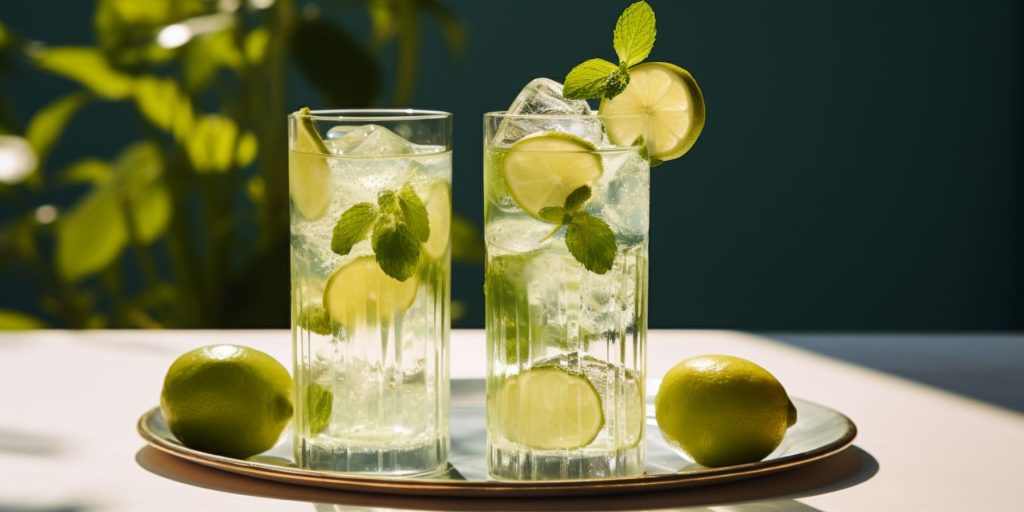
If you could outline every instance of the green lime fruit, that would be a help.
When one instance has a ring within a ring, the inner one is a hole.
[[[581,448],[591,443],[598,435],[604,425],[602,402],[597,390],[587,378],[556,367],[535,367],[510,377],[498,388],[493,399],[488,403],[488,426],[493,433],[510,441],[536,450],[567,450]]]
[[[187,352],[174,361],[166,375],[161,395],[161,410],[171,432],[185,446],[206,452],[240,458],[246,458],[268,450],[276,443],[293,414],[292,394],[292,380],[287,370],[271,356],[255,349],[234,345],[223,344],[203,347]]]
[[[753,362],[727,355],[705,355],[684,360],[671,369],[664,377],[655,399],[656,420],[665,438],[691,456],[695,462],[707,467],[720,467],[759,461],[776,449],[782,441],[788,427],[796,421],[796,410],[783,387],[773,375]]]
[[[570,193],[581,186],[594,184],[603,173],[602,162],[593,145],[573,135],[555,132],[547,132],[522,139],[511,146],[502,160],[502,173],[509,192],[517,204],[532,216],[540,218],[540,209],[547,207],[562,207]]]
[[[689,72],[672,64],[660,62],[648,62],[629,68],[630,82],[623,91],[612,99],[602,99],[598,113],[609,116],[605,121],[605,127],[611,141],[621,145],[631,145],[641,136],[646,140],[650,157],[657,161],[668,161],[682,156],[693,146],[702,131],[705,121],[705,106],[702,94],[695,80]]]

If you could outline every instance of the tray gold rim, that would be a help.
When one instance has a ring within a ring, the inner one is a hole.
[[[832,408],[794,397],[794,402],[807,404],[827,410],[844,421],[846,428],[840,437],[817,448],[772,459],[746,464],[673,473],[653,474],[622,478],[582,480],[518,481],[494,480],[449,480],[402,477],[383,477],[358,475],[280,466],[212,454],[189,448],[165,438],[149,428],[148,423],[151,417],[161,414],[159,407],[152,408],[140,417],[136,426],[138,432],[148,445],[166,454],[208,467],[263,480],[349,491],[418,496],[513,497],[538,497],[637,493],[697,487],[771,474],[801,466],[836,455],[852,445],[857,433],[857,427],[850,418]]]

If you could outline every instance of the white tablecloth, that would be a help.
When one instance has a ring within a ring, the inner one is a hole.
[[[528,509],[589,510],[637,507],[647,510],[715,510],[719,511],[810,510],[1024,510],[1024,415],[815,354],[764,338],[735,332],[653,330],[649,337],[649,376],[658,377],[682,358],[703,353],[727,353],[754,360],[776,375],[791,394],[835,408],[852,418],[860,430],[854,447],[833,458],[777,475],[712,487],[651,495],[565,501],[432,500],[355,494],[289,486],[245,478],[189,464],[147,448],[134,430],[139,414],[157,405],[164,372],[176,357],[190,348],[224,341],[264,349],[290,367],[290,335],[285,331],[125,331],[0,333],[0,511],[45,511],[356,510],[423,508],[439,510]],[[485,354],[483,331],[465,330],[452,332],[452,378],[483,377]]]

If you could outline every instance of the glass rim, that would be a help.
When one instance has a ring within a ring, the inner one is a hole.
[[[297,112],[290,113],[288,117],[326,121],[355,122],[377,122],[431,120],[445,120],[453,118],[453,113],[438,110],[387,108],[368,108],[366,109],[329,109],[311,110],[309,114],[301,114]]]
[[[496,119],[516,118],[521,119],[597,119],[646,118],[650,115],[645,113],[627,114],[602,114],[595,112],[588,114],[511,114],[506,111],[494,111],[483,114],[485,119],[491,118]]]

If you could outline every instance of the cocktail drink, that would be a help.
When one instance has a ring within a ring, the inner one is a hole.
[[[484,173],[486,262],[487,396],[488,466],[492,477],[507,479],[577,479],[637,475],[644,471],[645,350],[647,323],[649,189],[650,167],[642,137],[613,143],[606,126],[612,119],[592,113],[585,101],[564,99],[561,83],[537,78],[522,91],[508,111],[485,115]],[[621,115],[614,122],[643,126],[646,117]]]
[[[644,62],[653,50],[656,33],[655,12],[642,0],[627,7],[616,22],[612,40],[618,64],[599,58],[586,59],[567,73],[564,85],[548,79],[535,79],[524,88],[507,111],[485,115],[484,172],[486,265],[487,395],[488,466],[491,476],[508,479],[582,479],[632,476],[644,472],[645,393],[650,165],[678,158],[690,149],[704,126],[704,104],[700,89],[688,71],[665,62]],[[587,99],[600,100],[598,113],[592,112]]]
[[[449,296],[450,290],[451,114],[427,111],[311,111],[304,109],[289,116],[289,180],[291,203],[291,289],[295,395],[294,446],[296,460],[301,467],[351,472],[407,474],[435,471],[445,466],[449,445]]]

